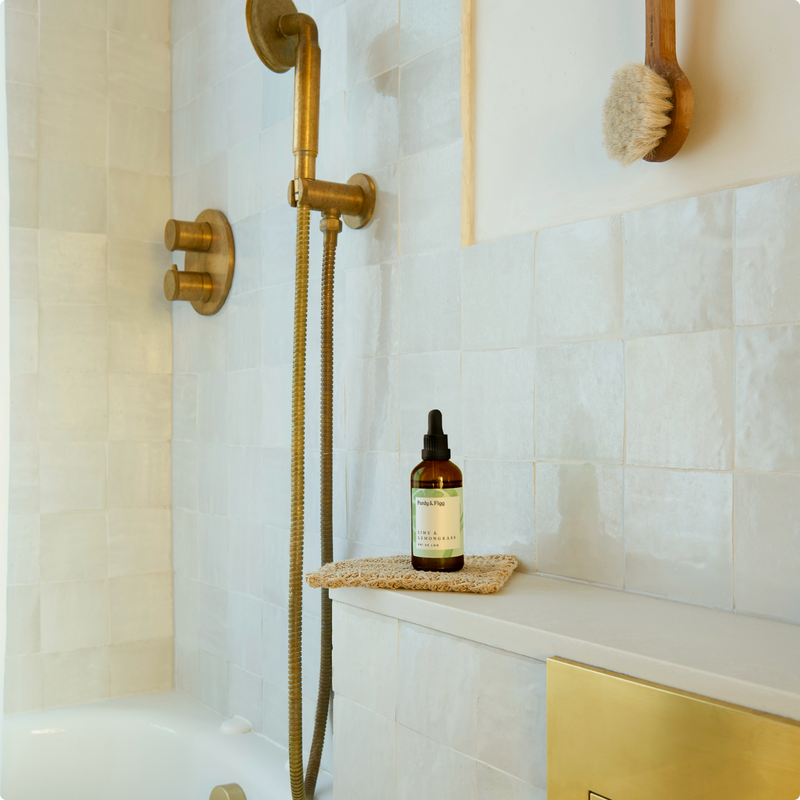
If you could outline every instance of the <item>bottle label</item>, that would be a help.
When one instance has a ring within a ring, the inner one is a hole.
[[[463,532],[463,488],[437,489],[412,488],[412,551],[414,556],[429,558],[444,558],[464,555]]]

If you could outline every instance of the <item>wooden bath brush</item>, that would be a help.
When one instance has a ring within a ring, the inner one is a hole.
[[[610,157],[626,166],[640,159],[657,162],[669,160],[679,151],[685,141],[691,126],[693,111],[693,92],[690,82],[678,64],[676,53],[675,14],[675,0],[646,0],[646,56],[644,65],[632,62],[622,67],[615,73],[609,95],[604,106],[603,119],[604,144]]]

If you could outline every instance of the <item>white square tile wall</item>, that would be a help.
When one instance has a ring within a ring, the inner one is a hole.
[[[436,800],[440,798],[488,800],[507,797],[544,800],[546,793],[546,725],[545,664],[336,602],[334,606],[334,678],[335,682],[334,735],[335,797],[359,800],[371,797]]]
[[[467,550],[516,553],[524,569],[797,621],[793,568],[800,554],[792,517],[764,512],[764,497],[791,508],[791,482],[800,473],[797,269],[793,233],[800,186],[795,177],[461,248],[462,141],[460,123],[461,2],[310,0],[297,4],[318,20],[323,51],[319,178],[344,181],[356,169],[370,172],[379,191],[372,225],[341,236],[336,283],[334,532],[337,558],[395,554],[408,550],[408,474],[419,458],[428,409],[441,407],[455,459],[465,474]],[[284,201],[291,170],[292,79],[263,69],[247,41],[240,0],[197,4],[174,0],[172,11],[172,213],[186,218],[211,205],[234,218],[238,265],[230,302],[218,316],[204,320],[185,308],[172,308],[174,349],[172,454],[177,686],[224,713],[259,716],[266,736],[285,743],[289,418],[295,212]],[[543,798],[542,772],[520,775],[481,752],[479,709],[476,746],[428,729],[424,716],[394,719],[406,631],[395,638],[383,621],[341,617],[337,627],[354,635],[362,625],[382,644],[339,659],[341,726],[354,728],[379,765],[392,764],[390,752],[418,752],[422,736],[442,765],[478,758],[474,781],[462,789],[479,797]],[[37,554],[31,531],[38,530],[42,453],[30,448],[38,427],[89,425],[84,417],[50,413],[34,422],[19,408],[36,390],[17,380],[15,571],[25,576]],[[23,375],[54,362],[57,344],[34,335],[65,324],[46,312],[37,320],[39,291],[56,296],[65,289],[57,269],[39,286],[18,269],[12,290],[20,334],[14,356]],[[306,439],[308,566],[316,563],[318,435],[319,236],[312,232]],[[147,342],[135,319],[108,310],[108,363],[141,363],[119,331]],[[141,255],[110,240],[109,296],[147,295],[122,269]],[[108,72],[124,93],[148,96],[159,111],[160,93],[129,69],[134,54],[122,50]],[[94,153],[73,137],[60,144],[49,123],[38,134],[56,163],[60,147],[73,147],[87,188],[96,184]],[[33,175],[31,129],[19,126],[15,175]],[[117,135],[114,158],[161,165],[161,160]],[[38,263],[41,244],[25,238],[23,225],[15,241],[19,263]],[[100,215],[88,207],[69,232],[92,240]],[[122,181],[114,170],[108,191],[142,192],[142,181]],[[109,430],[120,431],[116,402],[120,390],[109,384]],[[15,213],[25,220],[40,200],[31,188]],[[257,656],[246,643],[261,610],[261,648]],[[146,420],[129,421],[130,442],[146,441]],[[314,686],[313,642],[309,640],[303,685]],[[161,402],[158,385],[136,385],[149,404]],[[426,792],[398,774],[396,794]],[[317,595],[305,591],[307,619],[314,625]],[[164,368],[155,349],[147,368],[159,375]],[[146,231],[149,217],[141,212],[130,230]],[[86,274],[87,291],[96,292],[100,275]]]
[[[9,568],[9,640],[6,661],[6,713],[17,713],[173,687],[173,630],[170,449],[172,406],[171,320],[160,282],[170,262],[161,240],[164,222],[170,217],[170,0],[149,0],[133,14],[123,1],[107,3],[15,3],[0,11],[6,15],[9,140],[11,161],[12,463]]]

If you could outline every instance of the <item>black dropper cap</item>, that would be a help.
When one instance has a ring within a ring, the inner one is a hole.
[[[421,455],[424,461],[433,460],[450,460],[451,452],[448,446],[448,436],[442,432],[442,415],[439,410],[435,409],[429,412],[428,419],[428,432],[424,437],[424,443]]]

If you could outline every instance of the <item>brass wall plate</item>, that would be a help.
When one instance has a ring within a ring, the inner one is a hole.
[[[548,800],[586,800],[592,792],[599,799],[628,800],[797,800],[800,795],[800,726],[798,722],[554,657],[547,662],[547,730]]]
[[[298,38],[294,36],[286,37],[278,29],[278,22],[281,16],[298,13],[292,0],[247,0],[246,9],[246,22],[250,38],[257,55],[268,68],[275,72],[282,73],[287,71],[295,65]]]
[[[189,300],[196,311],[202,315],[212,315],[217,313],[225,303],[233,280],[235,261],[235,248],[231,226],[223,212],[208,208],[196,218],[195,223],[206,223],[200,226],[169,219],[165,231],[165,244],[169,250],[186,250],[184,272],[172,270],[165,276],[165,296],[171,300]],[[210,236],[193,235],[198,230],[210,228]],[[210,278],[211,292],[201,292],[202,285],[207,285]]]
[[[359,229],[365,227],[371,219],[374,211],[376,199],[376,191],[374,183],[372,179],[369,175],[362,173],[356,173],[348,179],[347,184],[361,188],[364,195],[364,204],[359,214],[343,214],[343,218],[346,225],[352,229]]]

